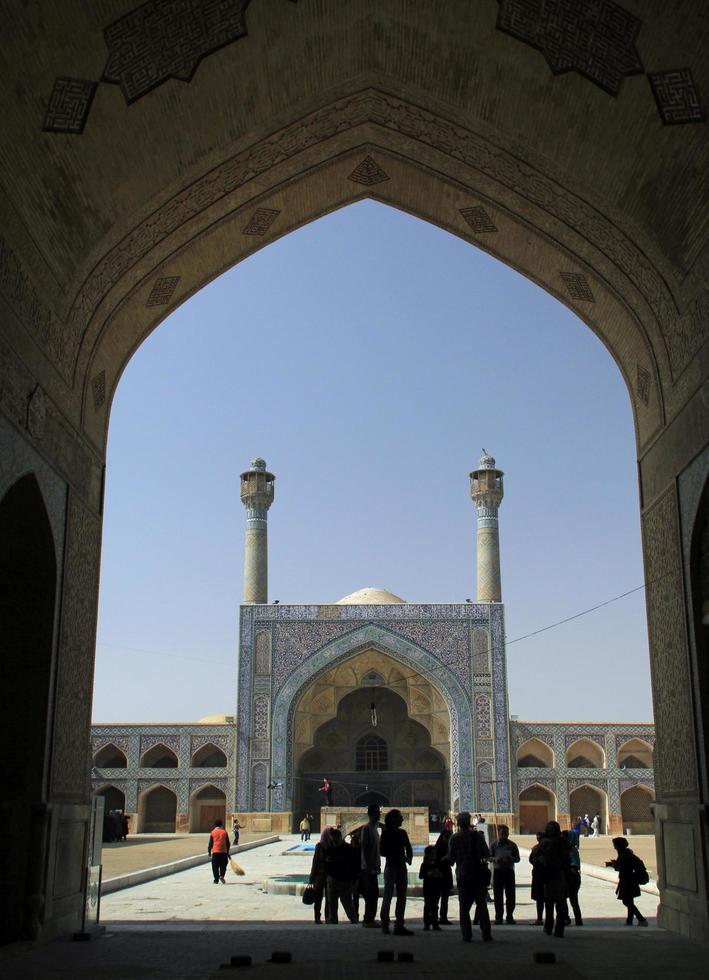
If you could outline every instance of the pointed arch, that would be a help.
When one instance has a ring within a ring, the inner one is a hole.
[[[602,769],[606,768],[606,757],[605,750],[596,742],[589,738],[582,737],[572,742],[566,749],[566,765],[570,768],[591,768]]]
[[[608,825],[608,797],[604,789],[590,783],[581,783],[569,791],[569,805],[572,824],[577,817],[588,815],[592,821],[596,813],[600,814],[601,823],[600,834],[606,833]]]
[[[620,796],[620,801],[623,829],[624,833],[630,832],[634,834],[654,834],[655,823],[652,808],[655,798],[655,793],[652,787],[642,784],[637,784],[625,789]]]
[[[189,832],[208,833],[213,827],[216,820],[221,820],[224,827],[226,827],[226,795],[225,791],[211,782],[206,782],[192,788],[189,800]]]
[[[227,757],[223,750],[213,743],[208,742],[193,753],[190,764],[192,768],[223,768],[227,766]]]
[[[540,737],[534,736],[527,739],[519,745],[516,755],[518,768],[555,768],[555,756],[552,747]]]
[[[140,767],[146,769],[160,769],[177,768],[179,764],[178,758],[175,752],[163,743],[157,743],[141,755],[140,763]]]
[[[557,818],[557,798],[554,791],[540,783],[533,783],[520,790],[518,798],[520,833],[535,833],[543,831],[548,822]]]
[[[142,790],[139,795],[138,802],[138,832],[147,833],[174,833],[176,829],[177,797],[175,790],[161,783],[157,783]]]
[[[629,739],[621,744],[617,753],[617,763],[620,768],[653,769],[653,748],[652,744],[641,738],[636,737]]]
[[[117,746],[113,743],[109,742],[100,748],[94,755],[93,764],[96,768],[103,769],[110,769],[127,768],[127,758],[124,752]]]

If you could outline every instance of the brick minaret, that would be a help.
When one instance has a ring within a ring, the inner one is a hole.
[[[471,495],[477,510],[477,602],[501,602],[501,586],[498,509],[503,497],[503,472],[496,468],[495,459],[484,451],[480,461],[480,468],[470,473]]]
[[[243,604],[259,604],[268,602],[268,561],[267,538],[267,515],[274,498],[274,488],[275,476],[266,470],[266,464],[263,459],[257,458],[251,461],[250,469],[241,474],[240,497],[247,511],[245,538],[245,554],[243,600]]]

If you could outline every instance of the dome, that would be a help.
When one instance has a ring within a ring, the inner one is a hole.
[[[217,714],[206,716],[198,720],[196,724],[233,724],[235,721],[235,715]]]
[[[374,605],[383,604],[401,604],[407,601],[385,590],[372,587],[366,587],[355,592],[338,600],[336,604],[348,605],[353,604],[370,604]]]

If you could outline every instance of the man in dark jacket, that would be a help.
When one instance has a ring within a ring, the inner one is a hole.
[[[495,909],[495,924],[503,924],[504,916],[506,910],[506,921],[509,926],[515,924],[514,916],[516,883],[514,865],[520,861],[520,854],[517,846],[509,837],[509,828],[504,825],[500,825],[498,839],[491,844],[490,855],[493,862],[493,890]]]
[[[460,812],[456,819],[458,830],[451,838],[449,846],[449,859],[451,864],[455,864],[459,898],[460,924],[463,941],[468,942],[472,941],[472,928],[470,913],[471,906],[476,903],[476,913],[484,941],[492,940],[490,920],[486,902],[486,889],[489,882],[489,872],[486,862],[489,855],[487,844],[482,835],[471,828],[471,816],[469,812]]]
[[[543,839],[535,850],[535,867],[539,866],[544,885],[545,907],[544,931],[551,936],[552,930],[557,938],[563,938],[565,924],[568,917],[567,897],[568,893],[568,880],[570,876],[570,851],[568,843],[562,838],[560,826],[557,821],[549,821],[546,826]]]

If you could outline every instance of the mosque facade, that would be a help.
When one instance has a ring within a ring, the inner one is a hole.
[[[550,818],[567,825],[579,815],[599,813],[604,832],[652,833],[654,727],[650,724],[524,722],[509,716],[499,540],[499,509],[504,495],[504,475],[487,452],[470,476],[471,496],[477,511],[477,600],[461,603],[410,603],[382,589],[365,588],[331,604],[268,604],[267,516],[274,498],[275,478],[260,458],[241,476],[241,498],[246,508],[244,601],[240,608],[238,679],[235,716],[209,717],[196,724],[92,726],[93,790],[106,796],[106,807],[126,810],[136,831],[205,831],[215,818],[235,816],[253,830],[291,831],[305,811],[319,815],[324,775],[332,785],[333,803],[346,808],[365,808],[368,802],[425,809],[433,830],[443,813],[467,808],[523,832],[535,832]]]

